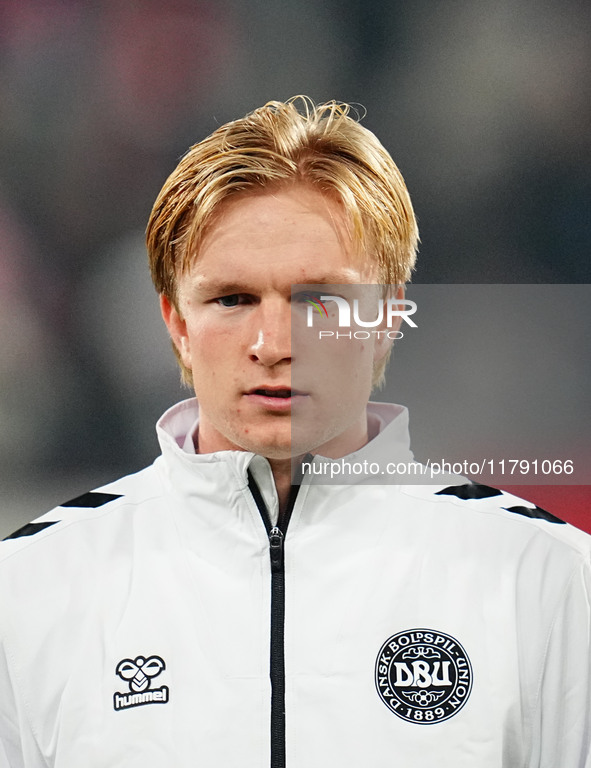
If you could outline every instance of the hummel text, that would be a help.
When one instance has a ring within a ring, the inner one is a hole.
[[[114,710],[120,710],[152,703],[167,703],[169,699],[169,690],[167,686],[163,686],[160,688],[146,691],[142,693],[135,693],[123,694],[116,692],[114,694]]]

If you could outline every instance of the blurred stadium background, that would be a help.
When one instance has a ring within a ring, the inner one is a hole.
[[[0,537],[61,501],[151,462],[158,450],[152,425],[162,410],[183,395],[145,265],[143,231],[153,199],[184,150],[221,124],[271,100],[304,93],[319,101],[334,98],[363,105],[368,110],[364,123],[380,137],[404,172],[419,219],[422,241],[417,283],[591,283],[591,99],[591,19],[587,2],[460,0],[445,3],[347,0],[171,0],[167,2],[108,0],[0,0]],[[572,490],[577,523],[591,527],[584,511],[590,495],[581,486]],[[566,349],[556,364],[568,366],[581,349]]]

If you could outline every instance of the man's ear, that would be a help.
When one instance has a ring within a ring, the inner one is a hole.
[[[191,370],[191,359],[189,339],[188,335],[186,322],[169,298],[162,294],[160,294],[160,302],[161,314],[166,325],[172,341],[182,362],[187,369]]]

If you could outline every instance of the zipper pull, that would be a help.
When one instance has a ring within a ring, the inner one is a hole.
[[[282,566],[283,562],[283,546],[284,536],[282,531],[276,526],[269,531],[269,534],[271,566],[273,571],[279,570]]]

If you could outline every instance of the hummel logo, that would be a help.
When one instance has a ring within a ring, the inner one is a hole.
[[[124,693],[114,692],[114,709],[119,710],[151,703],[167,703],[169,699],[169,690],[167,686],[150,690],[151,680],[160,674],[166,667],[165,663],[160,656],[152,656],[148,658],[139,656],[134,659],[124,659],[118,663],[115,671],[118,676],[129,683],[130,693]]]

